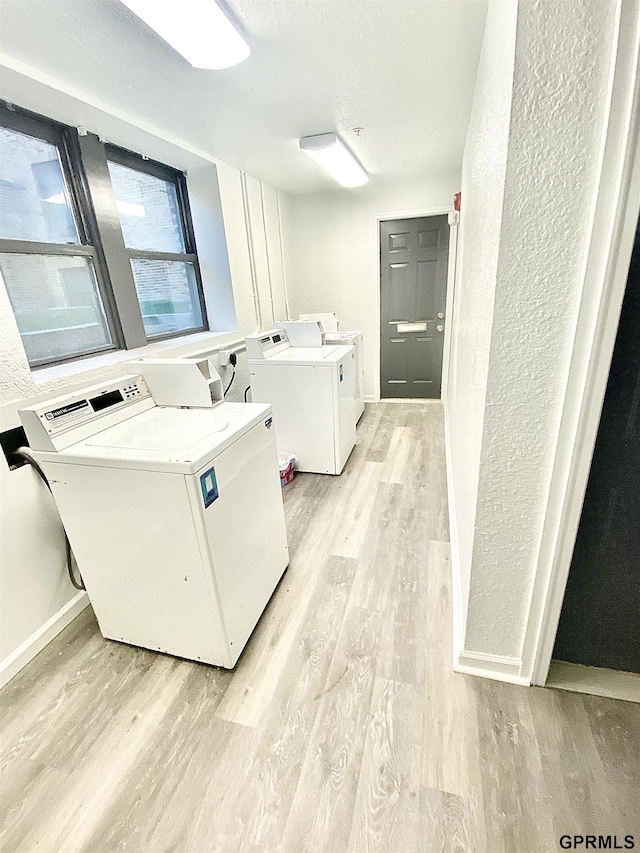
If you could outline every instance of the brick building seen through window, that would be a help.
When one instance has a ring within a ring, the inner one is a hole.
[[[183,174],[119,149],[105,148],[96,137],[83,141],[74,130],[2,108],[0,112],[0,272],[6,286],[29,361],[35,366],[114,348],[132,348],[150,340],[206,329],[206,317]],[[92,204],[91,192],[109,193],[118,213],[122,234],[113,234],[113,223],[104,222],[103,207]],[[122,305],[134,305],[124,317]]]

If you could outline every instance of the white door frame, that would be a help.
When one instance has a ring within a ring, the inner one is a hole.
[[[572,352],[552,473],[522,651],[522,674],[534,684],[543,685],[547,678],[581,513],[613,352],[640,206],[640,73],[638,69],[640,38],[640,2],[621,2],[608,121],[601,151],[600,173],[591,226],[591,237],[585,268]]]
[[[375,401],[380,401],[381,395],[380,371],[381,365],[381,334],[380,330],[381,312],[381,256],[380,223],[383,221],[399,219],[410,219],[433,216],[446,215],[453,211],[453,205],[446,207],[437,207],[379,214],[374,215],[376,255],[376,273],[375,277],[376,295],[375,301],[376,309],[376,339],[377,343],[374,362],[376,370],[374,387],[375,391]],[[453,301],[455,258],[457,243],[457,225],[450,225],[450,232],[448,266],[445,318],[445,329],[443,345],[442,386],[441,398],[444,399],[446,384],[448,378],[451,343],[450,323],[453,307]]]

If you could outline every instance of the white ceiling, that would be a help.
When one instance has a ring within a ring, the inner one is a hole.
[[[459,172],[486,15],[486,0],[230,0],[228,6],[245,31],[253,51],[248,59],[236,67],[220,71],[195,70],[117,0],[0,0],[0,48],[4,53],[135,116],[285,191],[296,193],[326,189],[336,185],[297,146],[299,136],[338,130],[375,181]],[[364,128],[359,136],[352,133],[355,126]]]

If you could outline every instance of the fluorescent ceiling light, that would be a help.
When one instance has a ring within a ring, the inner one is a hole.
[[[368,177],[366,172],[334,132],[300,138],[300,148],[304,150],[318,162],[340,184],[345,187],[356,187],[368,183]]]
[[[116,201],[117,210],[120,214],[137,217],[146,217],[146,212],[144,207],[138,204],[121,201]],[[63,191],[48,198],[44,199],[45,202],[60,205],[69,205]]]
[[[196,68],[221,69],[236,65],[249,55],[250,49],[245,40],[220,6],[213,0],[120,0],[131,10]]]
[[[144,206],[138,204],[116,200],[116,206],[119,213],[126,216],[142,217],[146,217],[146,212]]]
[[[67,205],[67,201],[63,192],[62,191],[43,200],[46,202],[54,204],[63,205]]]

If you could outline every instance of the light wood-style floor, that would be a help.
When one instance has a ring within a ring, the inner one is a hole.
[[[634,835],[640,847],[640,705],[546,689],[517,687],[451,672],[451,606],[442,409],[439,403],[369,405],[358,431],[358,444],[342,476],[299,475],[284,491],[292,562],[233,673],[103,640],[88,610],[0,693],[2,753],[0,845],[1,851],[174,853],[342,851],[532,853],[560,850],[560,835]]]

